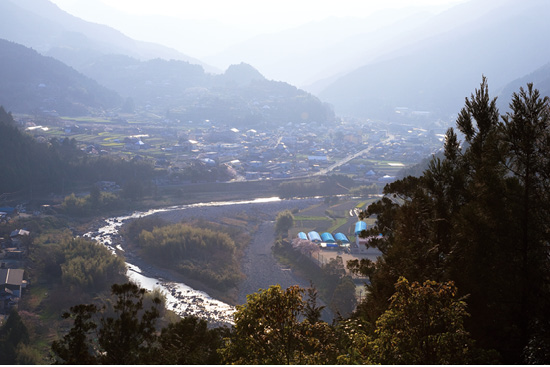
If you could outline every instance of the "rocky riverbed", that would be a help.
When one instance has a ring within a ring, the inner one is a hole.
[[[320,199],[293,199],[261,203],[203,207],[159,213],[158,215],[172,222],[201,218],[213,221],[223,217],[229,217],[241,212],[246,212],[248,216],[260,222],[258,228],[255,232],[250,244],[246,248],[241,264],[245,277],[239,286],[237,303],[242,304],[246,302],[246,295],[256,292],[260,289],[267,289],[271,285],[279,284],[283,289],[295,284],[304,287],[309,287],[309,282],[294,275],[290,269],[286,269],[279,264],[274,257],[271,250],[275,237],[274,227],[277,213],[284,210],[303,209],[320,202]]]
[[[138,213],[123,217],[109,218],[104,226],[86,235],[101,242],[116,252],[123,254],[127,261],[129,277],[148,289],[159,288],[165,293],[167,300],[167,307],[182,316],[196,315],[212,323],[230,323],[234,307],[220,301],[197,289],[204,289],[199,282],[189,279],[174,271],[163,269],[153,265],[124,248],[123,238],[118,234],[118,229],[125,222],[134,218],[150,215],[157,215],[172,222],[201,219],[212,221],[244,212],[259,225],[251,242],[247,247],[242,262],[242,268],[245,278],[238,287],[238,305],[246,302],[246,295],[267,288],[271,285],[279,284],[284,288],[295,284],[305,287],[309,286],[308,282],[294,276],[290,270],[282,268],[270,253],[274,240],[274,221],[278,212],[288,209],[302,209],[314,204],[319,203],[322,199],[304,199],[282,200],[273,198],[257,201],[252,201],[196,204]]]

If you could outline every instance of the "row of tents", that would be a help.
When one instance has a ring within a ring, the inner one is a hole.
[[[325,232],[320,234],[316,231],[312,231],[307,233],[303,232],[298,233],[298,237],[303,240],[308,240],[312,242],[320,244],[323,247],[350,247],[350,241],[346,235],[340,232],[333,234],[329,232]],[[355,236],[358,236],[362,231],[367,229],[367,224],[363,221],[358,221],[355,226]]]
[[[312,242],[320,244],[323,247],[338,247],[340,246],[345,247],[349,247],[350,242],[346,235],[342,233],[331,234],[330,232],[325,232],[320,235],[317,231],[312,231],[308,233],[302,232],[298,233],[298,237],[303,240],[308,240]]]

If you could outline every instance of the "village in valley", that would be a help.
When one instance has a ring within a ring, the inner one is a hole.
[[[15,115],[16,121],[38,141],[47,142],[54,138],[60,141],[71,139],[86,155],[97,156],[106,155],[123,157],[127,159],[148,161],[166,174],[154,179],[153,185],[184,185],[198,182],[221,181],[230,182],[285,181],[316,176],[337,174],[347,176],[362,185],[377,187],[371,199],[365,202],[330,197],[327,202],[296,214],[295,225],[290,232],[290,239],[296,248],[304,247],[304,243],[315,244],[315,248],[310,247],[309,256],[320,266],[337,257],[347,260],[366,258],[373,260],[380,254],[378,250],[366,247],[358,233],[367,228],[367,223],[358,220],[357,213],[376,198],[385,184],[393,181],[403,169],[416,163],[424,157],[435,154],[441,149],[445,123],[420,128],[398,123],[354,122],[339,122],[329,126],[313,122],[289,123],[274,129],[266,127],[238,128],[207,120],[197,123],[166,119],[148,114],[138,114],[130,116],[109,115],[84,118],[62,118],[53,113],[39,115]],[[0,254],[2,291],[0,302],[0,313],[6,314],[19,300],[26,285],[23,262],[29,251],[30,231],[23,228],[13,231],[10,237],[0,239],[2,250]],[[19,216],[41,216],[53,212],[49,205],[30,209],[30,214],[25,211],[25,204],[16,207],[6,206],[0,208],[0,221],[7,222]],[[105,181],[97,184],[102,191],[120,191],[120,183]],[[192,166],[194,176],[184,175]],[[374,225],[374,219],[367,219],[369,227]],[[363,279],[356,279],[359,288]],[[87,190],[76,195],[88,195]]]
[[[62,139],[75,139],[79,147],[89,155],[114,155],[130,159],[151,161],[158,169],[165,169],[168,174],[157,184],[196,182],[213,180],[222,181],[237,181],[289,179],[332,173],[344,174],[365,183],[387,183],[393,180],[398,171],[440,151],[446,129],[450,123],[440,121],[421,128],[411,122],[340,121],[330,124],[326,123],[291,121],[278,127],[266,125],[252,127],[228,125],[222,121],[183,121],[166,118],[145,112],[131,115],[108,114],[87,118],[62,118],[50,112],[45,119],[34,116],[15,116],[19,123],[37,139],[45,142],[52,138]],[[396,111],[395,121],[400,121],[402,111]],[[188,173],[192,166],[193,177]]]

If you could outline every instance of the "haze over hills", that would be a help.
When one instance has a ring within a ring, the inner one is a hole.
[[[72,116],[100,113],[107,109],[124,112],[149,111],[169,118],[198,121],[211,120],[215,123],[228,123],[236,126],[255,127],[262,125],[278,125],[290,122],[313,122],[324,123],[334,121],[335,117],[331,108],[312,95],[286,83],[267,80],[260,72],[247,64],[231,65],[224,74],[216,75],[205,73],[202,67],[183,61],[158,59],[143,61],[123,55],[104,55],[81,67],[82,74],[52,57],[47,57],[21,45],[0,39],[0,104],[8,110],[20,113],[49,112],[54,110],[59,114]]]
[[[123,101],[118,94],[100,85],[95,81],[81,74],[54,58],[42,56],[35,51],[18,44],[0,39],[0,104],[10,111],[19,112],[56,111],[61,114],[70,115],[86,115],[90,113],[90,108],[100,109],[117,107]]]
[[[35,49],[45,55],[54,57],[71,66],[76,67],[85,64],[95,57],[111,53],[123,54],[143,60],[161,58],[183,60],[209,67],[200,61],[168,47],[157,44],[135,40],[108,26],[87,22],[71,15],[60,9],[54,4],[47,0],[19,0],[15,1],[3,0],[0,4],[0,12],[6,16],[0,26],[0,37]]]
[[[405,8],[398,11],[380,11],[365,19],[333,17],[278,32],[262,35],[235,45],[227,40],[228,48],[204,59],[217,66],[246,63],[268,79],[278,80],[296,85],[307,84],[306,89],[332,105],[338,115],[385,120],[406,117],[451,121],[462,105],[464,98],[479,84],[482,75],[486,75],[492,91],[500,91],[509,83],[530,73],[550,61],[550,51],[544,47],[544,37],[550,30],[544,15],[550,13],[550,4],[544,0],[520,1],[476,0],[459,4],[441,12],[434,8]],[[168,100],[189,97],[190,88],[210,88],[223,80],[206,74],[217,69],[208,67],[205,63],[164,46],[134,40],[109,27],[87,22],[68,14],[47,0],[5,0],[0,7],[7,20],[0,26],[0,37],[31,47],[46,55],[53,56],[125,97],[146,104],[153,100],[164,100],[163,108],[181,108]],[[204,29],[217,27],[213,22],[200,27],[195,22],[179,26],[174,18],[154,16],[142,17],[128,15],[124,21],[142,19],[144,30],[166,21],[167,41],[175,38],[190,39],[194,28],[197,41]],[[96,9],[109,19],[123,13],[104,6]],[[222,34],[228,28],[219,28],[220,37],[229,40],[228,35]],[[187,60],[188,64],[166,60]],[[147,61],[156,58],[165,60]]]
[[[140,15],[127,13],[119,10],[101,0],[88,0],[78,3],[78,8],[86,14],[86,19],[91,22],[110,25],[119,30],[131,38],[164,45],[180,51],[187,55],[191,55],[201,60],[206,55],[213,54],[212,49],[223,49],[234,43],[239,43],[249,38],[248,33],[243,29],[231,26],[218,21],[194,19],[187,18],[183,20],[174,16],[167,16],[152,14]],[[220,73],[227,68],[228,64],[211,71]],[[155,36],[162,33],[161,38]],[[65,11],[70,12],[71,7]],[[210,71],[206,65],[205,70]]]
[[[134,40],[109,27],[84,21],[65,12],[47,0],[22,0],[17,2],[5,1],[0,4],[0,9],[7,19],[0,27],[0,37],[34,48],[43,54],[60,60],[103,85],[117,92],[138,108],[145,107],[164,114],[168,109],[174,115],[191,119],[210,119],[216,116],[228,121],[257,123],[278,121],[284,123],[291,121],[303,121],[302,116],[308,116],[306,121],[316,120],[320,122],[331,121],[335,115],[316,98],[287,84],[268,81],[254,67],[243,72],[256,77],[236,81],[234,77],[230,77],[231,71],[248,69],[243,66],[228,69],[229,74],[213,75],[203,71],[206,64],[163,46]],[[3,53],[8,57],[12,54],[28,53],[32,64],[24,63],[18,64],[9,59],[2,71],[11,77],[1,82],[3,91],[0,103],[15,112],[28,112],[36,110],[55,110],[60,113],[88,113],[90,108],[114,107],[121,104],[121,98],[104,87],[100,93],[97,84],[95,93],[91,93],[90,85],[83,86],[84,77],[73,70],[56,63],[55,70],[49,68],[52,61],[28,50],[4,44]],[[52,90],[42,87],[36,91],[37,85],[45,85],[52,89],[57,74],[60,86],[53,95],[47,94]],[[87,99],[76,93],[74,98],[66,93],[71,90],[86,90]],[[21,81],[6,82],[18,75],[23,76]],[[78,101],[80,108],[74,109]],[[30,82],[23,86],[22,81]]]
[[[432,16],[433,12],[420,8],[409,8],[400,10],[386,10],[377,12],[365,19],[350,17],[332,17],[275,33],[260,35],[204,58],[206,62],[219,66],[244,61],[260,69],[267,77],[292,83],[298,86],[304,86],[319,80],[360,66],[378,54],[391,50],[395,46],[387,42],[394,37],[417,27]]]
[[[125,56],[111,55],[102,58],[82,68],[82,72],[125,97],[131,99],[136,105],[145,106],[161,113],[168,111],[171,117],[185,120],[200,121],[205,119],[251,127],[260,124],[285,124],[289,122],[308,122],[315,121],[321,123],[333,121],[335,117],[331,108],[312,95],[287,83],[268,80],[257,70],[251,66],[243,63],[230,66],[224,74],[218,75],[205,73],[199,65],[193,65],[184,61],[159,59],[142,61]]]
[[[434,33],[432,37],[413,43],[390,54],[382,55],[377,61],[371,62],[338,79],[317,95],[333,104],[338,114],[361,116],[369,115],[374,118],[388,119],[395,115],[395,107],[405,107],[411,110],[430,111],[436,117],[446,117],[459,111],[464,100],[479,83],[482,75],[487,75],[491,90],[498,90],[511,81],[533,71],[550,60],[550,50],[544,46],[546,35],[550,33],[550,25],[545,18],[550,12],[550,2],[536,0],[527,2],[487,0],[483,2],[475,1],[459,5],[439,15],[428,27],[454,19],[468,20],[443,33]],[[480,2],[483,6],[480,12]]]
[[[498,96],[497,105],[501,113],[509,112],[509,104],[513,93],[518,93],[522,86],[525,90],[528,83],[533,83],[534,88],[538,89],[542,96],[550,96],[550,63],[548,63],[532,72],[527,75],[512,81],[506,85],[500,90],[498,92]]]

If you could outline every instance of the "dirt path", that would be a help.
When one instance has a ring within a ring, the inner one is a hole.
[[[245,252],[242,262],[242,269],[246,277],[239,287],[238,303],[242,304],[246,302],[246,295],[252,293],[256,292],[260,289],[267,289],[271,285],[279,284],[284,289],[294,285],[298,285],[302,287],[308,287],[310,283],[305,280],[295,277],[289,269],[284,269],[278,263],[272,254],[271,248],[275,238],[273,221],[266,221],[260,225],[253,239]]]

